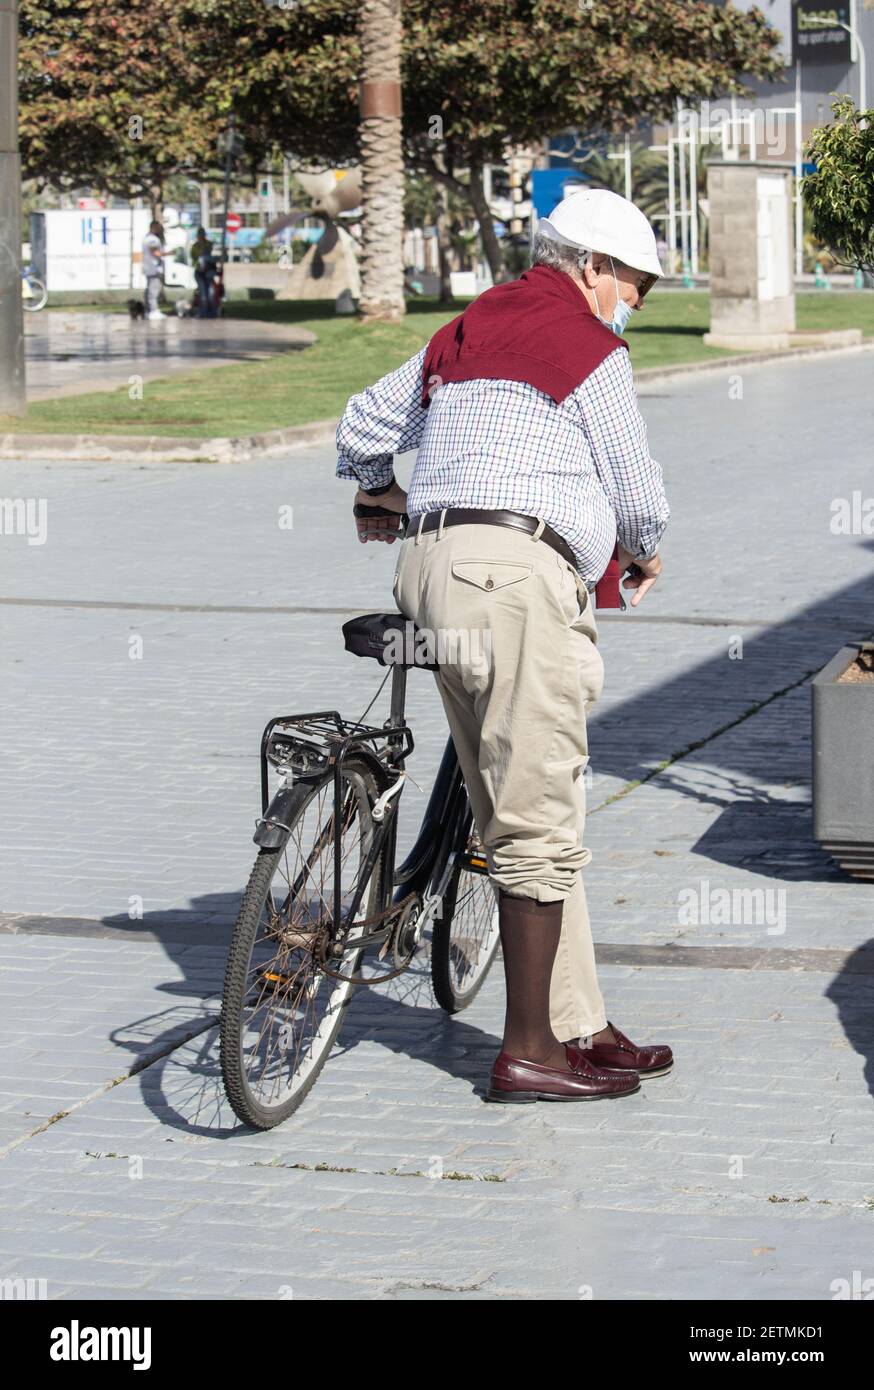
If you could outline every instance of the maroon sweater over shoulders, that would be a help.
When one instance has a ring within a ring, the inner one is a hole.
[[[499,379],[526,382],[561,404],[613,351],[628,346],[593,314],[583,294],[566,273],[544,266],[534,266],[516,280],[492,287],[471,303],[464,312],[437,331],[428,344],[423,365],[422,406],[428,408],[432,391],[445,383],[477,379]],[[598,607],[620,607],[618,547],[595,589]]]

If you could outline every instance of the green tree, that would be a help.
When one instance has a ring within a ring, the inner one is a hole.
[[[357,25],[359,0],[175,0],[112,0],[23,0],[23,31],[27,68],[22,106],[25,154],[29,171],[117,187],[119,170],[154,190],[170,168],[204,172],[214,165],[213,141],[233,108],[253,168],[277,150],[332,166],[360,159],[358,96],[361,54]],[[479,0],[472,6],[453,0],[404,0],[401,58],[404,151],[408,168],[427,175],[471,204],[494,278],[502,273],[501,251],[482,183],[485,163],[502,162],[510,145],[530,145],[564,129],[619,132],[635,128],[641,118],[668,119],[678,99],[703,99],[741,90],[744,76],[773,78],[784,70],[776,52],[777,36],[758,9],[745,12],[699,0],[525,0]],[[144,144],[132,154],[125,121],[138,112],[144,116]]]
[[[874,272],[874,111],[860,112],[846,95],[832,103],[833,122],[812,131],[806,154],[816,167],[815,173],[805,177],[802,184],[803,198],[812,218],[813,237],[828,247],[839,264]]]
[[[96,187],[121,198],[145,197],[157,216],[168,179],[179,173],[201,171],[217,163],[216,142],[221,126],[214,113],[207,113],[198,96],[208,64],[207,35],[199,28],[193,30],[171,0],[27,0],[20,0],[20,137],[24,175],[59,188]]]
[[[774,77],[783,71],[776,49],[778,37],[759,10],[744,12],[698,0],[592,0],[591,7],[576,0],[479,0],[475,7],[452,0],[404,0],[402,55],[404,145],[408,165],[469,200],[479,222],[484,251],[495,279],[501,274],[501,252],[483,187],[484,164],[503,160],[508,145],[527,145],[566,128],[617,132],[634,128],[642,116],[656,120],[671,117],[677,99],[712,98],[742,89],[743,76]],[[356,0],[301,0],[292,10],[265,9],[246,0],[182,0],[202,13],[214,12],[220,49],[212,81],[218,89],[234,86],[236,106],[248,139],[334,164],[357,158],[357,86],[360,62],[355,26]]]

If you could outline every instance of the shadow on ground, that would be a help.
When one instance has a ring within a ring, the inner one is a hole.
[[[128,1066],[138,1075],[144,1101],[160,1123],[190,1134],[221,1137],[248,1131],[241,1123],[227,1124],[230,1110],[224,1095],[220,1071],[217,1026],[227,946],[239,898],[227,893],[199,899],[188,913],[151,914],[141,923],[109,918],[105,922],[134,939],[145,932],[160,944],[182,977],[160,986],[161,991],[187,1002],[135,1020],[110,1034],[111,1042],[128,1054]],[[501,1040],[456,1016],[450,1019],[432,999],[428,956],[423,952],[406,973],[383,985],[359,988],[353,996],[344,1025],[328,1062],[364,1042],[382,1044],[388,1051],[427,1063],[450,1076],[471,1082],[472,1091],[480,1091]],[[172,1085],[167,1085],[168,1062],[172,1063]],[[195,995],[201,999],[200,1007],[189,1002]],[[204,928],[205,916],[214,924]]]
[[[809,698],[804,687],[842,645],[870,637],[874,607],[874,574],[811,605],[793,617],[745,639],[743,661],[734,665],[731,693],[716,729],[740,729],[752,713],[758,716],[754,733],[714,737],[713,690],[725,681],[727,654],[720,654],[643,694],[621,702],[592,721],[596,768],[628,782],[651,775],[667,758],[680,759],[658,770],[659,787],[722,810],[691,848],[702,857],[776,879],[804,882],[846,881],[813,841],[810,806],[796,798],[810,783]],[[125,1040],[126,1029],[115,1032],[113,1042],[133,1055],[133,1067],[144,1067],[141,1084],[147,1104],[165,1125],[215,1137],[237,1133],[243,1126],[224,1126],[219,1116],[227,1114],[218,1066],[216,1028],[224,960],[240,895],[216,894],[197,899],[189,910],[150,914],[140,923],[122,917],[105,919],[114,934],[158,940],[184,977],[163,987],[169,993],[202,998],[202,1012],[168,1028],[166,1013],[154,1017],[156,1032],[143,1042],[150,1020],[131,1021],[137,1040]],[[499,1041],[457,1017],[451,1021],[432,1004],[426,964],[386,986],[358,989],[337,1048],[345,1052],[368,1039],[477,1085],[486,1073]],[[855,953],[827,987],[851,1046],[865,1058],[865,1077],[874,1095],[874,984],[869,973],[872,942]],[[166,1093],[164,1056],[180,1065],[179,1043],[187,1037],[188,1085]],[[665,727],[665,704],[678,709],[675,747],[657,745],[649,731]],[[795,800],[770,793],[768,786],[790,788]]]
[[[744,636],[742,660],[729,659],[729,641],[736,635],[727,627],[724,650],[673,678],[594,715],[590,728],[594,772],[633,782],[657,775],[659,788],[723,810],[694,845],[693,851],[712,861],[791,881],[847,881],[813,840],[809,798],[811,758],[809,681],[844,645],[870,638],[874,629],[874,573],[819,600],[784,621]],[[768,792],[768,788],[787,788],[790,797]],[[752,714],[757,715],[755,726],[743,727]],[[706,776],[697,776],[696,768],[706,768]]]

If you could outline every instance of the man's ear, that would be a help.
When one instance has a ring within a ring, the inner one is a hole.
[[[587,252],[579,258],[579,262],[581,274],[583,281],[589,288],[593,288],[596,276],[592,263],[592,254]]]

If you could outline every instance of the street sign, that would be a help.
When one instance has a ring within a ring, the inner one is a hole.
[[[238,213],[228,212],[226,219],[226,228],[228,233],[232,235],[237,233],[242,228],[242,218]]]
[[[793,11],[793,60],[804,63],[849,65],[851,58],[850,33],[840,26],[850,24],[850,8],[848,3],[821,4],[814,0],[799,0]]]

